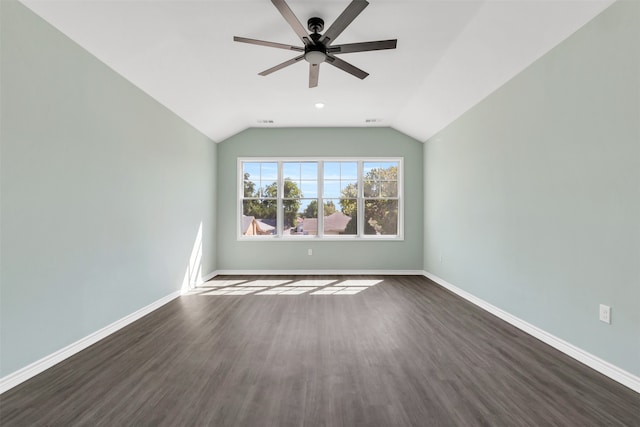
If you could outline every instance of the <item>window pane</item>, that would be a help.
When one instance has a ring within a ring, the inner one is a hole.
[[[327,198],[335,198],[334,203],[341,198],[357,198],[357,178],[358,162],[354,161],[346,161],[342,162],[324,162],[324,179],[323,196]],[[334,231],[332,234],[336,234]]]
[[[277,162],[262,162],[261,165],[261,179],[264,181],[277,181]]]
[[[260,163],[256,162],[243,162],[243,175],[245,175],[245,180],[248,173],[250,177],[254,179],[259,179],[260,177]]]
[[[363,175],[363,180],[380,181],[398,181],[398,162],[364,162]]]
[[[269,183],[268,181],[261,181],[262,185],[260,189],[260,193],[261,197],[266,198],[274,198],[278,197],[278,189],[277,182],[274,181]]]
[[[355,198],[358,196],[357,191],[357,182],[356,180],[352,181],[342,180],[341,182],[340,197],[343,198]]]
[[[398,162],[381,162],[380,165],[380,170],[382,171],[381,178],[383,180],[397,180],[397,176]]]
[[[271,235],[276,234],[277,214],[277,204],[275,200],[244,200],[243,204],[242,221],[241,226],[243,235]]]
[[[357,162],[342,162],[341,165],[341,178],[343,179],[356,180],[358,175],[357,170]]]
[[[285,162],[283,165],[283,172],[285,181],[284,194],[284,198],[316,198],[318,195],[317,170],[317,162]]]
[[[397,183],[398,173],[398,162],[383,162],[379,163],[369,162],[365,162],[366,166],[366,172],[363,178],[363,189],[364,197],[372,198],[385,197],[398,197],[398,187]]]
[[[324,201],[324,215],[323,222],[325,235],[353,235],[357,234],[357,201],[354,199],[332,199]]]
[[[370,180],[366,180],[364,181],[363,182],[363,187],[364,197],[378,197],[379,195],[380,189],[377,181]]]
[[[388,182],[382,182],[380,186],[381,190],[381,192],[380,196],[383,197],[397,197],[398,195],[397,182],[395,181],[390,181]]]
[[[398,231],[398,200],[366,200],[364,216],[365,222],[365,235],[397,235]]]
[[[285,179],[289,178],[293,180],[299,180],[300,178],[300,163],[298,162],[287,162],[283,163],[283,176]]]
[[[326,181],[325,179],[324,187],[324,191],[323,196],[326,197],[340,197],[340,182],[338,181]]]
[[[317,162],[303,162],[301,165],[301,179],[317,180],[318,176],[318,166]]]
[[[374,170],[379,168],[379,162],[363,162],[363,175],[364,177],[371,176],[371,172]]]
[[[324,162],[324,178],[327,179],[340,179],[340,162]]]
[[[285,234],[296,235],[317,235],[317,215],[318,199],[300,199],[302,200],[288,201],[284,201],[285,207]]]
[[[283,200],[284,216],[284,230],[296,225],[296,219],[298,216],[298,212],[301,205],[301,201],[297,199],[291,200]]]
[[[298,184],[294,181],[287,179],[284,183],[284,193],[283,197],[286,198],[291,198],[293,199],[302,197],[302,193],[300,188]]]
[[[302,195],[303,197],[308,198],[316,198],[318,195],[318,186],[317,181],[302,181],[300,184]]]
[[[243,162],[242,166],[243,170],[243,197],[259,197],[260,181],[260,163],[254,162]]]
[[[258,182],[251,180],[244,180],[243,185],[244,189],[243,192],[243,196],[246,197],[258,197],[259,193],[259,180]],[[247,176],[245,173],[245,177]]]

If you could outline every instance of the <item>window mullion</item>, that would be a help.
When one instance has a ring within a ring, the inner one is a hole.
[[[237,221],[236,231],[241,237],[244,231],[243,228],[244,202],[245,197],[244,186],[244,171],[243,162],[239,157],[237,160],[237,168],[239,179],[237,190],[239,195],[242,196],[237,198],[237,210],[240,214],[240,218]]]
[[[283,202],[284,190],[283,167],[282,161],[278,161],[277,176],[277,233],[278,237],[283,237],[284,233],[284,206]]]
[[[357,201],[357,236],[360,237],[364,236],[364,203],[363,196],[364,198],[363,179],[363,161],[359,160],[357,163]]]
[[[318,172],[317,177],[317,184],[318,188],[317,195],[318,212],[317,225],[317,237],[321,238],[324,237],[324,169],[324,161],[317,161],[317,168]]]

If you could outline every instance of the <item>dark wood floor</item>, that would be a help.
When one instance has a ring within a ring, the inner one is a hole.
[[[422,277],[219,277],[192,295],[183,296],[80,353],[0,396],[1,426],[461,426],[640,426],[640,395],[603,376],[481,310]],[[382,280],[379,284],[347,282],[343,280]],[[365,289],[353,295],[334,294],[351,289]],[[260,278],[271,282],[251,282]],[[329,284],[317,280],[337,280]]]

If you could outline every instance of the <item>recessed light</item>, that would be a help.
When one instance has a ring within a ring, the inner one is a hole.
[[[321,109],[324,108],[325,104],[321,102],[317,102],[316,104],[315,102],[315,106],[317,109]]]

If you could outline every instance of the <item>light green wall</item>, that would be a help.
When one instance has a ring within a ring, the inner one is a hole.
[[[145,306],[180,289],[201,220],[204,228],[203,274],[215,270],[214,219],[216,145],[17,2],[1,0],[1,266],[0,270],[1,328],[0,378],[56,351]]]
[[[618,2],[425,144],[425,270],[635,375],[640,375],[640,36],[640,3],[635,1]],[[598,304],[611,305],[613,322],[610,326],[598,320]]]
[[[217,266],[222,270],[418,270],[422,270],[422,209],[423,201],[422,156],[423,144],[390,128],[295,128],[291,129],[249,129],[220,143],[218,151],[218,225],[219,233]],[[405,241],[358,241],[346,242],[324,241],[279,241],[261,242],[237,240],[237,158],[246,156],[293,157],[315,156],[320,157],[341,156],[350,157],[383,156],[404,157],[405,211]],[[307,256],[307,248],[313,249],[313,256]]]

